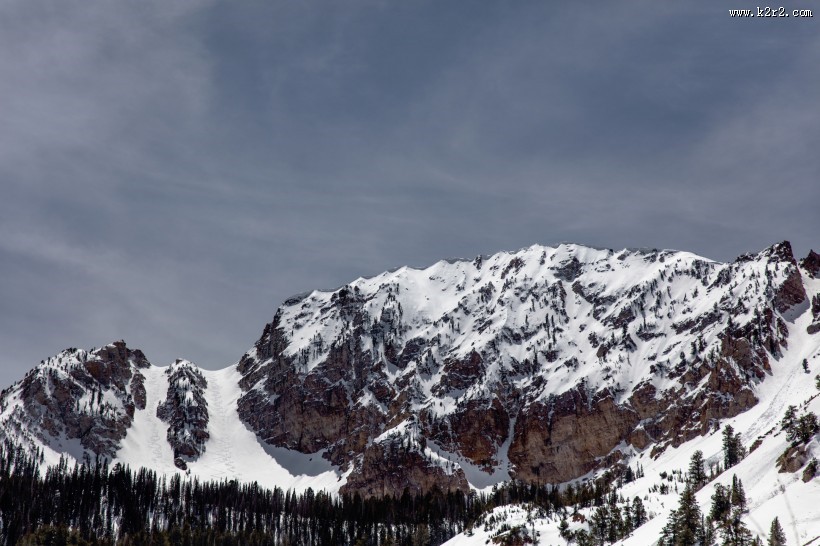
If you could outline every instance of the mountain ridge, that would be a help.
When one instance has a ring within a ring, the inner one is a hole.
[[[197,370],[172,389],[171,368],[158,368],[120,341],[93,352],[60,352],[0,395],[2,435],[51,449],[51,461],[63,452],[79,459],[100,456],[133,464],[148,457],[163,472],[189,472],[202,477],[231,477],[377,495],[425,491],[434,486],[461,491],[485,488],[512,478],[535,482],[564,483],[629,460],[646,451],[657,457],[665,450],[709,433],[723,420],[740,414],[758,403],[757,390],[788,345],[790,314],[812,313],[812,324],[820,322],[820,298],[810,282],[818,274],[813,251],[798,264],[787,241],[724,264],[681,251],[628,249],[618,251],[567,244],[531,247],[453,262],[443,260],[423,269],[403,267],[325,291],[316,290],[286,299],[255,345],[235,364],[219,371]],[[198,372],[204,386],[190,389]]]

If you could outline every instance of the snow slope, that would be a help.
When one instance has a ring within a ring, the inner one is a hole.
[[[160,473],[170,474],[179,472],[205,480],[257,482],[262,486],[301,490],[310,488],[337,492],[345,478],[318,454],[307,455],[289,450],[269,446],[260,441],[255,434],[243,425],[237,414],[236,402],[241,393],[238,383],[239,375],[234,366],[217,371],[200,370],[207,380],[205,395],[211,417],[208,425],[210,437],[205,444],[204,454],[196,460],[188,463],[188,472],[182,471],[175,466],[173,453],[165,438],[167,425],[156,417],[156,406],[164,400],[167,387],[166,367],[152,367],[145,371],[148,396],[146,408],[136,412],[134,422],[116,455],[115,461],[135,467],[147,466]]]

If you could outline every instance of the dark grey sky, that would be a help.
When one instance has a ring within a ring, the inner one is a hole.
[[[0,383],[9,384],[38,361],[68,346],[91,348],[122,338],[162,366],[179,355],[208,368],[225,367],[250,347],[283,298],[308,289],[334,286],[402,264],[422,266],[442,258],[569,241],[607,247],[644,246],[684,249],[722,260],[789,238],[801,255],[820,242],[820,8],[815,19],[730,19],[727,8],[744,7],[743,1],[521,2],[349,2],[73,1],[5,0],[0,7]],[[788,9],[814,6],[802,1]]]

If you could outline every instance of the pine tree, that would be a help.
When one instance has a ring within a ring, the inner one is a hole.
[[[785,534],[781,526],[777,517],[772,520],[768,541],[768,546],[786,546],[786,539]]]
[[[596,546],[599,544],[586,530],[580,529],[574,532],[574,536],[577,546]]]
[[[747,502],[742,482],[736,475],[733,475],[730,498],[731,504],[739,509],[741,513],[746,511]]]
[[[754,537],[749,529],[741,519],[742,513],[739,509],[735,508],[731,513],[725,524],[721,529],[721,534],[723,539],[722,546],[753,546]]]
[[[715,539],[715,532],[714,528],[713,523],[710,517],[704,517],[702,521],[702,539],[701,544],[704,546],[713,546]]]
[[[607,535],[607,541],[613,543],[622,537],[624,523],[621,510],[616,504],[609,507],[609,515]]]
[[[724,468],[727,469],[738,463],[745,455],[745,451],[742,445],[739,433],[735,434],[732,425],[727,425],[724,429],[723,436]]]
[[[624,506],[622,510],[622,521],[621,526],[619,532],[619,537],[624,537],[629,536],[633,532],[634,528],[633,526],[634,522],[632,511],[632,506],[628,501]]]
[[[790,405],[787,409],[785,414],[781,421],[781,429],[789,434],[794,428],[796,423],[797,413],[797,407],[794,405]]]
[[[590,533],[597,543],[603,544],[609,539],[610,521],[610,516],[609,511],[606,506],[599,506],[592,514],[590,517]]]
[[[681,495],[679,507],[675,512],[676,516],[672,523],[675,529],[675,538],[673,544],[675,546],[695,546],[700,544],[700,540],[703,535],[701,512],[695,498],[694,491],[691,485],[687,484]]]
[[[707,479],[704,467],[704,462],[703,453],[701,450],[697,450],[692,456],[690,462],[688,473],[688,482],[694,487],[695,491],[699,490],[706,483]]]
[[[572,537],[572,533],[569,529],[569,525],[566,518],[562,518],[559,524],[559,535],[569,544]]]
[[[632,525],[634,530],[646,523],[647,519],[647,514],[642,501],[639,496],[634,496],[632,504]]]
[[[817,416],[812,412],[808,412],[799,418],[795,427],[794,440],[804,444],[808,443],[817,432],[819,428]]]
[[[709,515],[711,520],[718,523],[723,522],[726,517],[729,513],[731,509],[731,502],[726,487],[721,484],[717,484],[715,487],[715,491],[712,497],[712,503]]]
[[[670,513],[666,524],[663,528],[658,542],[658,546],[673,546],[676,544],[677,536],[677,526],[675,523],[677,519],[677,511],[673,509]]]

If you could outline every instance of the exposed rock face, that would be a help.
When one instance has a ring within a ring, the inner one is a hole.
[[[767,252],[771,257],[776,259],[779,265],[785,267],[786,280],[777,287],[774,298],[774,304],[777,311],[783,312],[805,301],[807,296],[803,285],[802,278],[795,259],[794,259],[791,246],[788,242],[783,242],[770,248]]]
[[[808,455],[804,446],[800,445],[796,446],[793,446],[786,450],[777,460],[778,471],[781,473],[791,473],[796,472],[802,468],[808,460]]]
[[[813,250],[811,250],[807,256],[801,260],[800,264],[803,269],[808,273],[810,277],[815,278],[815,279],[820,278],[820,255]]]
[[[499,446],[507,439],[511,422],[509,414],[498,398],[484,400],[478,399],[469,400],[456,408],[447,420],[432,421],[429,414],[423,414],[423,418],[430,419],[427,430],[432,438],[447,451],[460,454],[489,472],[501,462],[497,459]]]
[[[676,445],[711,430],[718,420],[736,415],[757,403],[753,387],[770,373],[787,342],[788,330],[783,315],[809,297],[789,243],[780,243],[756,255],[746,255],[729,264],[714,263],[682,252],[632,250],[618,252],[566,245],[556,248],[536,247],[467,262],[441,262],[423,271],[406,269],[356,281],[333,292],[315,292],[287,300],[239,364],[243,394],[238,403],[241,419],[269,444],[321,455],[350,473],[345,490],[376,495],[428,490],[432,485],[461,490],[467,486],[462,462],[489,472],[507,471],[524,481],[564,482],[621,458],[623,450]]]
[[[807,328],[808,334],[814,334],[820,331],[820,294],[816,294],[812,296],[811,305],[811,309],[813,320],[811,324]]]
[[[4,407],[13,399],[19,402],[10,412],[3,415],[0,437],[6,432],[14,432],[18,440],[33,443],[39,441],[63,451],[68,451],[79,458],[90,458],[98,455],[109,458],[113,457],[132,422],[135,410],[144,408],[146,394],[140,370],[150,365],[141,351],[128,349],[122,340],[90,352],[74,349],[69,349],[41,363],[2,396]]]
[[[801,478],[803,482],[808,482],[812,480],[816,475],[817,471],[816,464],[809,463],[804,469]]]
[[[206,440],[210,437],[207,426],[209,418],[207,402],[204,397],[204,392],[207,387],[207,381],[193,363],[177,359],[166,371],[169,383],[166,400],[157,406],[157,416],[169,425],[167,432],[167,440],[174,452],[175,462],[179,468],[186,468],[186,463],[196,459],[204,453]]]
[[[636,412],[626,407],[619,407],[610,391],[605,389],[596,394],[590,393],[581,385],[544,403],[539,401],[527,406],[521,413],[516,423],[514,438],[509,450],[509,459],[516,464],[516,477],[524,480],[545,483],[559,483],[573,479],[588,472],[596,466],[596,459],[607,455],[633,430],[640,420]]]
[[[257,354],[271,355],[271,365],[263,370],[247,354],[238,367],[245,375],[241,384],[245,388],[258,384],[265,387],[261,389],[252,389],[238,401],[240,416],[266,441],[274,445],[309,453],[327,450],[327,456],[335,464],[342,464],[346,459],[348,449],[363,450],[368,440],[368,432],[378,429],[385,424],[384,415],[375,407],[363,404],[355,405],[351,403],[351,384],[359,399],[368,396],[376,397],[364,380],[374,371],[367,355],[363,354],[355,338],[351,336],[329,350],[327,359],[308,373],[301,375],[292,367],[293,363],[280,352],[285,334],[275,321],[266,330],[256,347]],[[374,380],[374,388],[378,390],[379,382]],[[384,384],[390,398],[390,388]]]
[[[807,257],[801,260],[800,265],[809,277],[815,279],[820,279],[820,255],[813,250],[811,250]],[[814,294],[811,299],[811,308],[813,321],[807,328],[808,334],[815,334],[820,332],[820,294]]]
[[[470,489],[462,470],[454,467],[446,468],[445,461],[425,454],[423,446],[411,437],[395,434],[374,442],[367,446],[353,473],[341,492],[358,492],[364,496],[380,496],[401,494],[405,491],[411,495],[424,493],[436,487],[443,490],[457,490],[466,492]]]

